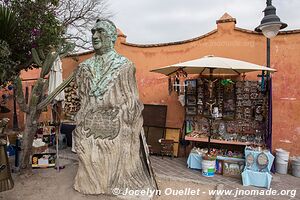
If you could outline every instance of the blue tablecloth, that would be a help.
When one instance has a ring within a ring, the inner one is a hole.
[[[250,185],[260,187],[264,187],[269,189],[271,185],[272,176],[270,173],[266,172],[259,172],[253,171],[246,169],[242,172],[242,176],[243,186],[248,186]]]
[[[201,155],[197,153],[191,152],[188,157],[187,162],[188,168],[197,169],[202,169],[202,163],[201,165],[202,160],[202,156]],[[239,161],[243,161],[244,163],[244,159],[239,158],[225,157],[221,156],[217,156],[217,160],[224,160]]]
[[[197,153],[190,153],[188,158],[187,161],[188,168],[197,169],[202,169],[202,163],[201,165],[202,160],[202,156]]]
[[[253,165],[249,167],[245,166],[244,170],[242,174],[242,179],[244,187],[245,186],[253,185],[254,186],[261,187],[270,188],[271,184],[272,176],[270,172],[274,160],[274,156],[269,152],[270,151],[264,152],[267,156],[269,161],[268,166],[262,171],[259,170],[257,163],[257,156],[261,153],[260,151],[246,150],[245,151],[245,158],[247,158],[247,155],[252,154],[254,158],[254,163]]]

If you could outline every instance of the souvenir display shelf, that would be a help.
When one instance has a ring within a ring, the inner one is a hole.
[[[258,81],[236,80],[217,78],[210,78],[203,77],[196,79],[185,80],[185,107],[186,111],[185,124],[185,140],[196,142],[207,142],[219,144],[248,145],[256,145],[263,146],[265,137],[268,106],[267,103],[267,95],[264,95],[261,91],[261,86]]]
[[[253,144],[254,143],[246,142],[231,141],[221,140],[215,139],[211,139],[210,141],[211,143],[220,144],[226,144],[239,145],[243,145],[245,146]],[[191,137],[185,136],[185,140],[197,142],[208,142],[208,137],[202,138]]]
[[[233,151],[222,149],[216,149],[212,148],[210,151],[211,155],[212,153],[216,159],[216,173],[221,175],[233,177],[240,178],[245,165],[245,161],[243,152]],[[196,169],[202,169],[202,160],[205,159],[208,152],[208,148],[204,148],[194,147],[191,151],[189,156],[187,160],[187,165],[189,168]]]
[[[47,147],[55,145],[55,134],[56,136],[55,128],[56,128],[54,124],[44,121],[46,122],[39,122],[38,125],[38,129],[36,135],[35,133],[35,138],[41,138],[43,142],[47,145]]]

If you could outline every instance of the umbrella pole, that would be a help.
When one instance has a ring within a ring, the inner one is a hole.
[[[56,168],[58,173],[60,171],[59,158],[59,152],[58,149],[59,151],[58,145],[59,147],[59,143],[58,139],[59,139],[58,135],[59,133],[57,124],[55,124],[56,130]]]
[[[213,109],[212,104],[209,108],[209,120],[208,118],[209,125],[209,129],[208,144],[208,154],[210,154],[211,137],[212,133],[212,125],[213,121],[212,110]],[[213,72],[214,68],[210,68],[209,71],[210,69],[209,81],[212,82],[213,80]],[[210,100],[208,101],[213,102],[214,102],[213,99],[212,95]],[[212,87],[211,89],[213,89]]]
[[[58,106],[59,108],[59,102],[58,102],[53,105],[54,116],[53,114],[53,116],[55,128],[56,147],[56,169],[58,173],[60,171],[59,156],[59,138],[60,130],[59,132],[60,128],[60,115],[61,111],[60,113]]]

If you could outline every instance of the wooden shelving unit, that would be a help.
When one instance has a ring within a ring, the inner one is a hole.
[[[247,142],[243,142],[231,141],[219,140],[215,139],[211,139],[210,141],[211,143],[222,144],[227,144],[238,145],[242,145],[247,146],[245,145],[250,145],[253,143]],[[201,138],[191,137],[185,136],[185,140],[197,142],[208,142],[208,137]]]

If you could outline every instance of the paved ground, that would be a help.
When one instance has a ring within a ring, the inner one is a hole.
[[[244,196],[234,195],[236,191],[239,192],[239,190],[259,190],[259,192],[267,192],[267,189],[248,186],[246,187],[242,185],[241,179],[233,178],[229,177],[225,177],[221,175],[216,175],[213,177],[204,177],[201,175],[201,171],[197,170],[188,169],[186,166],[186,158],[174,158],[173,160],[167,157],[162,158],[155,156],[151,156],[151,160],[154,170],[159,176],[163,176],[176,178],[181,179],[187,179],[195,182],[207,184],[216,184],[220,187],[217,188],[228,190],[233,190],[233,194],[227,196],[223,195],[220,199],[225,199],[223,200],[231,199],[235,199],[252,200],[256,198],[268,200],[279,200],[300,199],[300,178],[295,177],[290,175],[286,175],[274,174],[271,186],[272,189],[269,189],[269,191],[275,190],[280,191],[285,190],[295,190],[293,191],[289,191],[289,195],[278,195],[262,196],[255,195],[249,196]],[[283,191],[283,194],[286,192]]]
[[[243,187],[240,179],[238,179],[216,175],[210,178],[202,176],[200,171],[186,168],[186,158],[177,158],[171,159],[167,157],[162,158],[157,156],[151,156],[151,160],[154,171],[157,177],[159,187],[163,192],[166,188],[179,189],[183,189],[187,188],[196,189],[200,189],[206,194],[201,194],[201,196],[163,196],[157,197],[154,199],[165,200],[181,199],[185,200],[194,199],[209,199],[226,200],[230,199],[245,200],[252,200],[256,198],[267,200],[286,200],[295,199],[300,200],[300,178],[294,177],[290,175],[273,175],[272,186],[272,190],[270,190],[248,186],[249,187]],[[6,192],[0,193],[0,200],[54,200],[58,199],[63,200],[94,200],[99,199],[110,200],[114,200],[119,198],[104,196],[90,196],[82,195],[72,189],[73,179],[77,170],[78,164],[77,159],[77,155],[71,152],[70,149],[60,151],[61,162],[67,167],[59,173],[55,172],[54,169],[50,169],[34,170],[34,175],[31,177],[23,177],[17,181],[14,189]],[[241,190],[253,190],[261,192],[266,192],[274,190],[280,191],[283,190],[291,190],[288,195],[262,196],[254,195],[250,196],[240,195],[235,196],[235,192]],[[208,194],[209,190],[214,192],[214,188],[228,190],[232,190],[232,195],[213,196]],[[294,191],[298,192],[295,195]],[[46,193],[44,196],[41,194]]]
[[[74,178],[78,168],[78,162],[75,154],[68,153],[64,152],[61,157],[60,162],[60,166],[65,166],[65,168],[58,172],[52,168],[44,169],[33,169],[31,175],[19,175],[13,174],[15,185],[13,189],[5,192],[0,192],[0,200],[119,200],[124,199],[133,200],[150,200],[146,197],[134,197],[133,195],[123,196],[91,195],[84,195],[77,192],[73,189]],[[206,200],[213,200],[214,196],[209,195],[208,191],[214,189],[216,185],[212,184],[195,183],[195,182],[188,180],[179,180],[175,181],[171,178],[157,176],[156,179],[159,187],[160,195],[156,195],[152,200],[199,200],[197,199]],[[180,190],[184,192],[186,188],[195,191],[201,190],[198,195],[172,195],[176,193],[180,194]]]
[[[235,192],[244,192],[238,190],[243,190],[249,192],[249,190],[256,190],[252,192],[263,192],[269,194],[267,189],[249,186],[243,186],[241,179],[227,177],[220,175],[216,175],[213,177],[204,177],[201,175],[201,171],[197,170],[188,169],[186,166],[186,158],[176,158],[172,159],[168,157],[163,158],[159,156],[151,156],[151,160],[153,168],[157,176],[160,177],[168,178],[171,180],[183,180],[203,184],[218,185],[218,189],[233,190],[232,195],[223,195],[220,199],[228,200],[234,199],[241,200],[253,200],[254,198],[258,198],[268,200],[281,200],[300,199],[300,178],[295,177],[290,175],[273,174],[273,178],[271,186],[271,189],[269,189],[269,193],[276,189],[278,192],[282,192],[283,195],[265,195],[261,196],[255,195],[251,195],[247,196],[243,195],[235,195]],[[72,159],[77,159],[76,153],[70,155],[68,150],[63,152],[63,157],[72,157]],[[285,192],[288,192],[288,194],[284,196]],[[289,190],[291,191],[281,191],[283,190]]]

